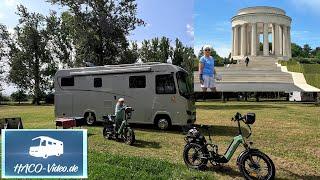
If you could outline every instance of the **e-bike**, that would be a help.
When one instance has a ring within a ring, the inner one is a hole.
[[[252,142],[247,142],[247,140],[251,135],[252,133],[250,125],[255,122],[255,113],[249,113],[243,116],[237,112],[232,121],[237,121],[239,134],[233,138],[233,140],[224,154],[222,155],[218,153],[218,146],[212,143],[210,132],[207,126],[203,127],[208,130],[209,136],[209,142],[207,142],[205,138],[195,127],[189,130],[187,135],[185,138],[186,144],[184,148],[183,154],[183,158],[186,165],[191,168],[202,170],[207,167],[207,163],[209,160],[212,165],[216,165],[222,163],[228,163],[236,150],[241,143],[245,150],[238,156],[237,161],[237,165],[240,171],[246,179],[275,179],[275,167],[273,161],[264,153],[257,149],[251,148]],[[249,135],[245,138],[241,130],[240,122],[244,122],[248,127],[249,131]]]

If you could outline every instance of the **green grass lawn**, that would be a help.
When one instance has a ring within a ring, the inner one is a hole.
[[[270,156],[273,160],[276,166],[276,177],[280,179],[320,179],[320,108],[312,104],[301,104],[277,102],[229,102],[225,103],[217,102],[199,102],[197,105],[197,124],[205,124],[212,125],[213,139],[219,146],[219,152],[224,153],[232,138],[237,132],[236,123],[229,121],[233,114],[238,111],[242,113],[251,112],[255,112],[257,116],[256,122],[253,126],[253,136],[254,146],[258,148]],[[175,131],[161,131],[148,128],[142,128],[134,127],[137,140],[135,146],[129,146],[120,142],[105,140],[102,136],[102,126],[88,127],[88,144],[89,156],[88,161],[89,175],[89,179],[190,179],[194,178],[199,179],[240,179],[242,178],[236,166],[236,156],[242,151],[242,147],[238,149],[230,163],[219,167],[209,167],[207,171],[201,172],[193,170],[188,170],[185,166],[182,157],[182,153],[185,142],[183,141],[184,136],[181,132]],[[0,106],[0,117],[22,116],[24,128],[55,128],[53,110],[54,112],[54,106]]]

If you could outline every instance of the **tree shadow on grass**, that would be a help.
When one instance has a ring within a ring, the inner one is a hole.
[[[133,146],[140,148],[152,148],[157,149],[161,148],[161,146],[159,142],[153,141],[146,141],[138,139],[137,139],[134,144]]]
[[[230,126],[210,125],[200,125],[196,124],[188,126],[175,126],[171,127],[171,129],[165,131],[163,130],[155,129],[154,125],[136,124],[131,124],[129,125],[135,129],[146,132],[159,133],[164,133],[181,134],[186,135],[189,129],[196,127],[203,135],[208,136],[210,131],[210,135],[213,136],[217,135],[218,136],[230,136],[232,137],[237,135],[238,133],[238,127],[236,126]],[[249,133],[247,129],[245,128],[241,128],[242,132],[245,136]]]
[[[235,169],[225,164],[223,165],[209,166],[207,169],[207,171],[211,171],[224,176],[229,176],[233,178],[234,179],[238,178],[242,179],[243,177],[241,173]]]
[[[210,132],[211,137],[216,135],[221,136],[234,136],[238,135],[239,131],[237,126],[229,126],[211,125],[195,125],[203,135],[208,136]],[[249,131],[245,128],[242,127],[241,130],[244,136],[248,135],[249,133]]]
[[[270,108],[275,109],[282,109],[287,107],[284,105],[272,105],[260,104],[262,105],[256,104],[251,104],[253,105],[248,104],[230,105],[226,104],[222,105],[215,105],[217,104],[209,105],[204,105],[200,104],[202,105],[197,105],[197,108],[201,109],[212,110],[235,110],[235,112],[241,110],[249,110],[247,109],[253,110],[270,109]]]

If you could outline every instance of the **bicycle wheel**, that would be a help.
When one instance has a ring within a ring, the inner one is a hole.
[[[240,158],[238,166],[240,171],[244,176],[246,179],[255,180],[255,179],[260,180],[267,180],[274,179],[275,177],[275,167],[273,161],[265,154],[259,151],[251,151],[246,153],[241,157]]]
[[[205,156],[206,152],[204,148],[198,144],[192,143],[185,145],[185,147],[183,153],[183,158],[186,165],[190,168],[202,170],[206,167],[208,160]]]
[[[135,141],[135,135],[133,129],[129,128],[128,128],[125,133],[125,143],[129,145],[133,145],[133,144]]]

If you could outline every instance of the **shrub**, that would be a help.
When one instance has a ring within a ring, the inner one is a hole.
[[[20,102],[28,101],[27,96],[24,92],[25,91],[20,90],[11,94],[11,99],[16,102],[19,102],[20,105]]]

